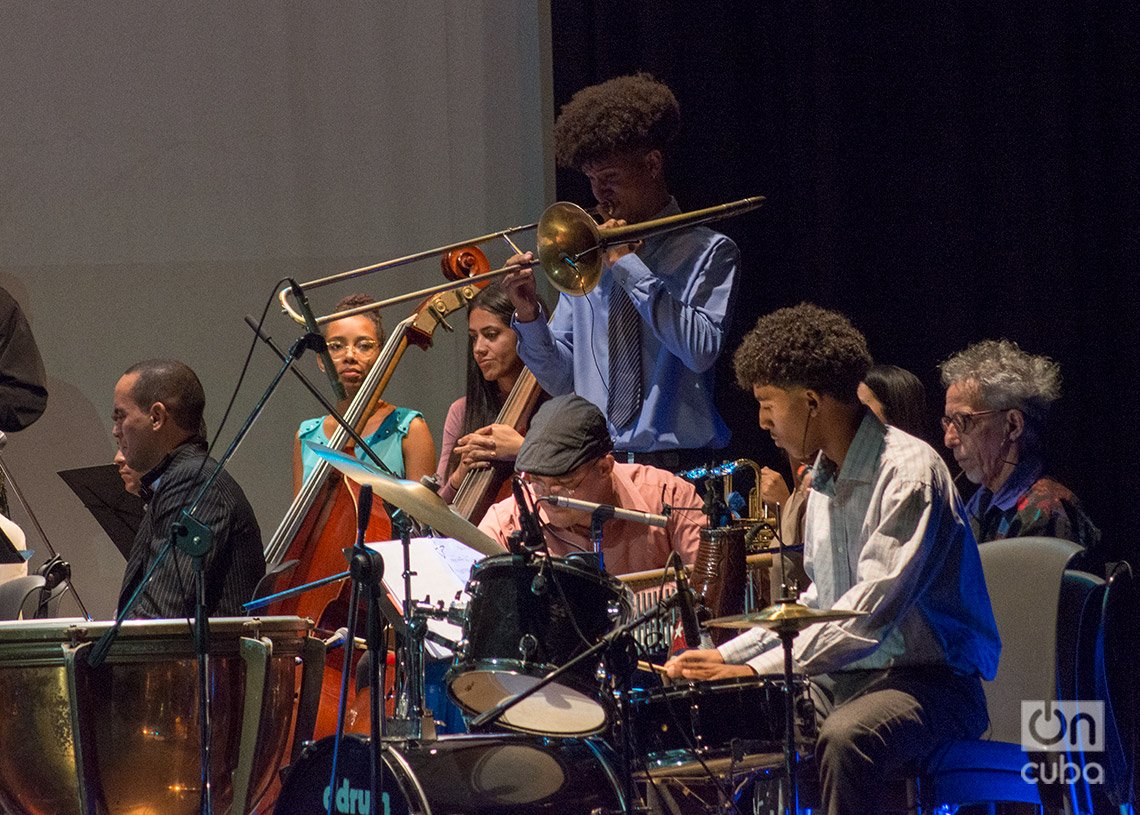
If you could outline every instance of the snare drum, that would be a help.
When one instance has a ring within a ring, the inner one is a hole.
[[[537,558],[528,561],[516,555],[498,555],[475,564],[467,587],[470,597],[464,629],[464,637],[447,680],[451,696],[468,713],[479,714],[537,683],[541,678],[591,646],[630,613],[629,593],[619,581],[589,564],[571,559]],[[505,713],[497,722],[506,729],[542,735],[583,736],[602,732],[610,718],[597,673],[598,662],[588,660]]]
[[[22,815],[160,812],[170,814],[199,812],[200,777],[197,668],[193,641],[185,620],[125,621],[104,663],[94,669],[86,662],[93,643],[112,626],[107,622],[40,620],[0,624],[0,810]],[[216,810],[246,812],[267,788],[282,762],[293,730],[299,659],[312,664],[312,654],[323,652],[323,644],[309,639],[310,622],[292,616],[259,619],[219,618],[210,620],[210,663],[212,686],[212,782]]]
[[[375,811],[391,815],[464,813],[468,815],[530,815],[534,813],[557,813],[561,815],[587,815],[595,811],[624,812],[620,788],[603,744],[587,740],[551,740],[519,735],[485,734],[443,737],[433,742],[388,745],[384,751],[384,801]],[[337,763],[337,780],[330,790],[330,777],[334,740],[330,737],[311,744],[287,775],[274,815],[307,815],[327,811],[331,799],[333,813],[369,813],[371,768],[368,739],[350,733],[343,739]]]
[[[630,692],[630,707],[635,749],[652,775],[703,775],[706,771],[697,758],[716,772],[731,766],[745,769],[778,763],[784,747],[785,727],[784,682],[782,678],[757,676],[684,684]],[[801,676],[794,681],[797,744],[806,745],[815,739],[815,717],[806,682]]]

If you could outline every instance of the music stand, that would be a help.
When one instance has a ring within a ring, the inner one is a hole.
[[[144,512],[144,503],[141,498],[126,491],[118,470],[114,463],[60,471],[57,473],[77,496],[99,524],[125,559],[129,559],[130,552]]]

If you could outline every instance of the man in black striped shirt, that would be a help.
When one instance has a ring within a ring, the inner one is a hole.
[[[217,464],[206,455],[206,444],[202,434],[205,394],[199,379],[187,365],[173,360],[148,360],[134,365],[124,373],[115,387],[113,411],[114,434],[128,467],[142,473],[142,496],[148,504],[128,560],[119,599],[120,611],[137,588],[148,567],[169,542],[172,526],[214,472]],[[254,513],[242,490],[228,473],[222,472],[199,503],[193,516],[213,531],[213,548],[205,555],[206,603],[210,616],[239,616],[266,569],[260,532]],[[130,616],[142,618],[176,618],[193,616],[196,594],[191,559],[176,548],[167,554],[131,610]]]

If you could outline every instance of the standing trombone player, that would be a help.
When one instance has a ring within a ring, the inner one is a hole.
[[[730,434],[714,403],[714,365],[722,350],[728,326],[739,251],[730,239],[705,227],[691,227],[644,239],[639,245],[613,245],[604,249],[598,285],[583,296],[562,296],[550,324],[537,298],[533,272],[526,270],[508,274],[505,282],[516,311],[511,326],[519,336],[518,353],[548,393],[555,395],[577,392],[605,412],[617,459],[673,470],[695,466],[708,457],[705,449],[726,447]],[[562,110],[555,125],[556,161],[585,173],[604,219],[603,229],[667,217],[681,212],[665,180],[665,153],[680,127],[680,106],[669,88],[645,73],[617,78],[580,90]],[[508,263],[531,261],[530,252],[514,256]]]

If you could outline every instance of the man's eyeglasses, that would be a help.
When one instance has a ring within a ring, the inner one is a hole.
[[[370,355],[376,351],[379,344],[374,340],[361,338],[350,344],[356,352],[362,356],[366,356]],[[339,340],[333,340],[327,341],[327,349],[330,355],[335,358],[344,355],[347,351],[349,344]]]
[[[979,418],[989,415],[1006,412],[1009,408],[972,412],[956,412],[950,415],[943,415],[940,420],[943,431],[947,432],[952,425],[959,435],[970,433],[976,426]]]
[[[578,475],[570,474],[559,477],[548,477],[523,474],[522,479],[537,497],[541,497],[551,494],[556,491],[566,497],[573,497],[574,493],[583,483],[592,468],[586,464]]]

